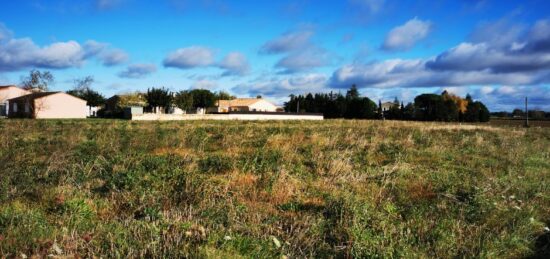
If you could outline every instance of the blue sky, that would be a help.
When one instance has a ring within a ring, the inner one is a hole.
[[[90,0],[86,1],[56,0],[0,0],[0,84],[17,84],[30,69],[50,70],[57,79],[51,90],[67,90],[72,88],[74,79],[90,75],[96,79],[93,88],[108,96],[118,93],[145,90],[150,87],[165,86],[175,91],[193,88],[206,88],[214,91],[225,90],[242,97],[262,95],[279,103],[284,102],[289,94],[302,94],[307,92],[344,91],[352,84],[357,84],[363,94],[374,100],[392,100],[396,97],[408,103],[419,93],[439,93],[445,89],[460,95],[468,93],[486,103],[491,110],[509,110],[521,106],[524,96],[531,97],[533,107],[550,111],[550,2],[544,0],[522,1],[468,0],[457,1],[337,0],[258,1],[180,0]]]

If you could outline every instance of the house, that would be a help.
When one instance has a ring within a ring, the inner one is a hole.
[[[105,105],[104,109],[99,117],[116,118],[124,118],[131,117],[133,113],[134,115],[143,113],[143,107],[147,106],[147,103],[143,94],[141,93],[130,93],[124,94],[115,95],[109,98],[105,101]]]
[[[397,107],[398,109],[399,105],[394,102],[385,102],[381,104],[382,111],[388,111],[393,107]]]
[[[9,111],[8,100],[14,98],[25,95],[30,94],[31,92],[18,87],[13,85],[8,85],[6,86],[0,86],[0,117],[7,117],[9,113]]]
[[[88,109],[86,105],[86,101],[63,92],[36,92],[14,98],[8,100],[10,113],[9,114],[9,118],[34,118],[39,119],[86,118],[88,113]]]
[[[262,98],[239,98],[231,100],[220,100],[215,103],[216,107],[213,107],[213,109],[209,109],[210,112],[216,112],[220,113],[235,112],[233,111],[240,112],[244,111],[253,112],[275,112],[280,111],[279,107],[268,101]]]

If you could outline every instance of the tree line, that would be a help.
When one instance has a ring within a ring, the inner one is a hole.
[[[445,121],[450,122],[454,121],[467,122],[485,122],[489,120],[490,114],[486,106],[481,101],[474,101],[469,94],[464,98],[451,94],[446,91],[440,94],[422,94],[415,97],[414,102],[405,105],[396,98],[393,103],[386,105],[388,109],[384,109],[381,101],[377,106],[370,98],[359,95],[357,87],[354,85],[344,94],[331,92],[329,93],[309,93],[305,95],[290,95],[290,100],[284,104],[285,112],[300,112],[323,113],[326,118],[374,119],[414,120],[425,121]]]
[[[285,112],[300,112],[323,113],[326,118],[371,119],[415,120],[424,121],[436,121],[485,122],[489,120],[490,112],[482,102],[473,100],[469,94],[464,98],[449,93],[445,91],[440,94],[422,94],[415,97],[414,101],[405,105],[396,98],[385,110],[380,100],[378,105],[366,96],[361,96],[356,86],[354,84],[344,95],[340,93],[309,93],[305,95],[290,95],[290,100],[284,103]],[[230,100],[236,97],[224,91],[215,92],[205,89],[196,89],[173,92],[163,87],[148,89],[146,93],[138,95],[147,104],[145,108],[150,111],[159,108],[167,111],[175,106],[187,112],[193,109],[213,107],[217,100]],[[105,104],[105,97],[90,87],[94,82],[94,77],[89,76],[74,80],[74,88],[66,92],[85,100],[89,106],[101,106]],[[49,85],[53,83],[54,79],[53,75],[47,71],[43,72],[35,70],[31,70],[28,76],[22,78],[21,84],[25,89],[47,91]],[[517,109],[510,113],[503,112],[498,115],[515,117],[522,115],[523,111]],[[530,117],[548,117],[547,114],[529,110]]]

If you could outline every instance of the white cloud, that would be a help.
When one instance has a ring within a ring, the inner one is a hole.
[[[286,53],[292,51],[299,50],[310,45],[310,40],[314,33],[313,31],[309,30],[298,30],[300,31],[289,32],[284,34],[279,37],[269,41],[264,44],[260,49],[260,53],[267,54],[275,54]]]
[[[21,39],[10,39],[0,42],[0,71],[15,71],[34,67],[39,68],[46,68],[59,69],[73,67],[79,67],[84,63],[86,55],[84,50],[79,43],[73,41],[61,42],[57,42],[44,47],[39,47],[29,38]]]
[[[157,69],[156,65],[152,64],[133,64],[128,66],[126,70],[123,71],[118,74],[119,77],[128,78],[134,78],[132,79],[142,78],[150,74],[154,73]]]
[[[129,57],[127,53],[122,50],[118,49],[110,49],[112,50],[107,50],[100,54],[98,57],[102,62],[103,65],[108,66],[113,66],[122,64],[128,61]]]
[[[183,69],[189,69],[197,67],[202,67],[209,66],[214,64],[214,51],[209,48],[200,46],[190,46],[192,47],[182,48],[168,54],[163,63],[165,67],[173,67]]]
[[[331,87],[348,87],[353,84],[363,87],[381,88],[404,87],[441,87],[479,85],[508,85],[512,86],[545,84],[550,83],[550,25],[544,20],[538,22],[525,34],[518,38],[505,37],[511,41],[506,44],[502,41],[473,43],[465,42],[432,58],[411,60],[396,59],[364,64],[351,64],[345,65],[335,71],[330,80]]]
[[[91,40],[88,40],[83,46],[85,52],[86,57],[91,57],[95,56],[100,61],[101,61],[104,66],[113,66],[123,64],[129,60],[129,55],[124,51],[120,49],[113,48],[107,43],[103,43]]]
[[[225,56],[223,60],[218,64],[219,67],[226,70],[222,75],[224,76],[237,75],[243,76],[249,72],[250,67],[245,55],[239,52],[231,52]]]
[[[417,42],[423,39],[428,35],[431,30],[432,24],[430,21],[423,21],[415,18],[408,21],[403,25],[394,28],[388,33],[382,46],[383,50],[394,51],[403,51],[411,49]]]

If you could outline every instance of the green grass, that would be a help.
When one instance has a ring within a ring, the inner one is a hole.
[[[112,120],[61,121],[23,120],[0,120],[0,224],[0,257],[62,255],[117,257],[198,257],[223,258],[333,257],[382,258],[454,258],[459,257],[512,258],[548,255],[550,235],[545,229],[550,222],[550,128],[521,128],[433,123],[329,120],[320,122],[241,122],[237,121],[139,122]]]

